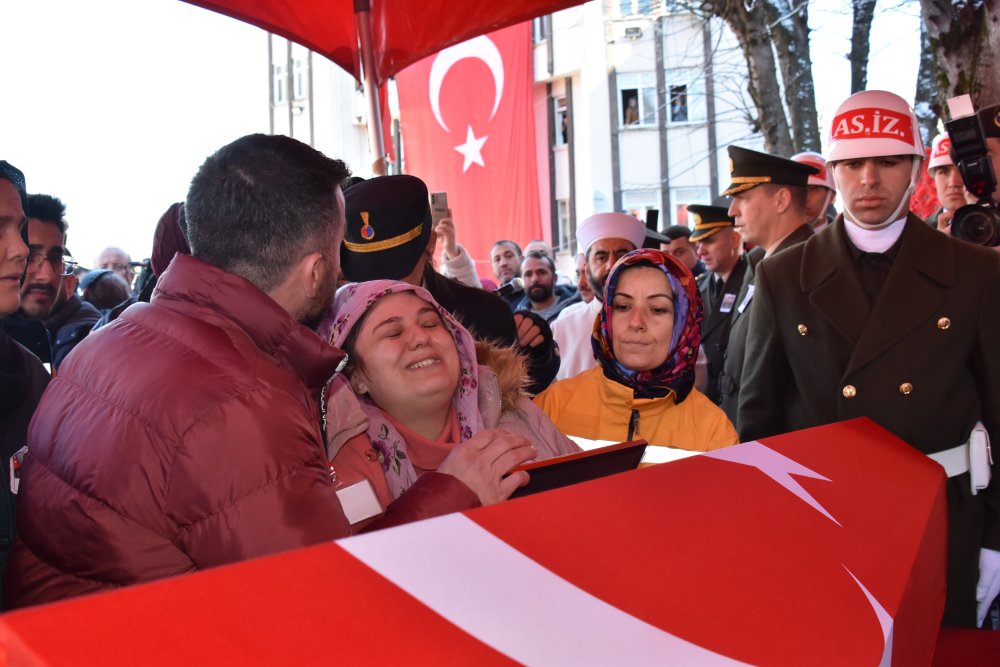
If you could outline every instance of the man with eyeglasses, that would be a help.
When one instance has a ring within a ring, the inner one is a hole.
[[[127,283],[131,290],[135,276],[135,272],[131,262],[131,256],[119,247],[109,247],[102,250],[95,262],[95,268],[100,269],[110,269],[120,276]]]
[[[0,480],[4,480],[0,486],[0,577],[5,569],[9,549],[15,538],[14,513],[20,479],[20,464],[26,444],[28,425],[49,379],[49,375],[36,357],[0,330]],[[27,203],[23,174],[7,162],[0,160],[0,318],[16,313],[20,305],[19,289],[28,253],[25,210]],[[0,610],[5,608],[0,588]]]
[[[100,318],[100,312],[76,294],[77,279],[73,273],[76,263],[69,256],[64,246],[66,237],[65,206],[59,199],[48,195],[36,194],[28,196],[28,230],[29,252],[24,282],[20,290],[21,306],[19,312],[3,321],[8,334],[56,369],[69,352],[85,337]]]

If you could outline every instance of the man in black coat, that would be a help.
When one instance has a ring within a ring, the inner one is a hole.
[[[425,287],[440,305],[453,314],[477,339],[493,341],[503,346],[515,345],[527,358],[530,385],[525,389],[531,393],[539,393],[552,382],[559,368],[559,355],[548,324],[540,317],[525,311],[514,314],[503,300],[492,293],[465,285],[443,276],[433,269],[432,260],[436,239],[434,235],[426,185],[418,178],[406,174],[374,178],[351,185],[345,192],[347,223],[341,253],[341,267],[345,278],[352,282],[380,279],[394,279]]]
[[[1000,481],[987,477],[996,472],[975,430],[979,421],[996,443],[1000,437],[1000,253],[957,241],[932,229],[906,210],[924,157],[916,118],[906,101],[891,93],[865,90],[843,102],[833,122],[829,158],[845,213],[815,237],[766,261],[758,268],[737,426],[743,439],[748,440],[862,416],[869,417],[942,465],[949,476],[947,487],[949,510],[947,595],[943,624],[972,627],[981,624],[987,608],[1000,590]]]
[[[790,160],[730,145],[731,185],[722,195],[733,197],[728,214],[733,217],[744,241],[757,246],[748,254],[746,271],[741,288],[735,302],[726,354],[719,382],[720,405],[735,426],[744,362],[749,309],[754,296],[754,274],[760,261],[804,241],[813,234],[806,209],[808,176],[817,173],[817,168]]]
[[[49,375],[35,356],[0,330],[0,480],[4,487],[0,492],[0,581],[6,564],[7,555],[15,536],[15,504],[20,479],[18,469],[26,447],[28,425],[43,391],[49,380]],[[7,162],[0,160],[0,317],[8,316],[17,311],[20,305],[19,284],[23,276],[28,254],[26,239],[27,221],[24,211],[27,205],[23,174]],[[4,608],[2,590],[0,590],[0,611]]]
[[[693,217],[694,227],[690,238],[695,247],[698,258],[707,269],[697,280],[703,306],[703,317],[701,325],[702,343],[707,363],[707,382],[705,395],[716,404],[720,402],[719,381],[729,340],[732,317],[746,271],[746,260],[743,254],[742,238],[735,228],[735,219],[729,216],[726,208],[712,206],[688,205],[688,211]]]

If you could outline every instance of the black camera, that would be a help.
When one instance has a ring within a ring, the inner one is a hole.
[[[987,150],[985,136],[978,114],[974,114],[948,121],[946,126],[951,143],[952,158],[960,172],[967,191],[977,197],[977,203],[961,207],[955,213],[951,223],[952,237],[978,245],[991,247],[1000,246],[1000,209],[991,197],[997,186],[997,180]]]

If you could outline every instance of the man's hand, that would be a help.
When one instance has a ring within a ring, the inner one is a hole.
[[[939,215],[937,219],[937,229],[951,236],[951,222],[954,215],[954,211],[943,211]]]
[[[522,348],[535,347],[541,344],[545,340],[541,332],[541,328],[529,318],[515,312],[513,316],[517,330],[518,344]]]
[[[536,457],[538,452],[525,437],[500,429],[487,429],[456,445],[438,468],[438,472],[452,475],[468,486],[479,498],[483,506],[507,500],[515,490],[528,482],[528,473],[524,471],[515,472],[504,478],[510,470]]]
[[[439,220],[437,224],[436,231],[438,238],[443,244],[443,250],[447,259],[452,259],[459,254],[456,237],[456,230],[453,221],[451,217],[446,217]]]

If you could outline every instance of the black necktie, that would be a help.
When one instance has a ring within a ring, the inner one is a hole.
[[[713,276],[712,282],[711,293],[713,298],[713,302],[718,303],[723,291],[724,284],[722,280],[719,276]]]

